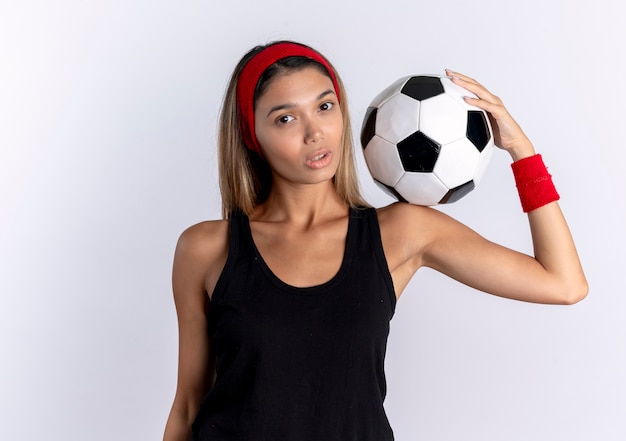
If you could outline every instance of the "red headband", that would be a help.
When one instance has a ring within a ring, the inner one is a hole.
[[[277,61],[288,57],[297,56],[309,58],[321,64],[327,70],[339,100],[339,87],[333,71],[329,63],[324,57],[314,50],[305,46],[296,43],[284,42],[268,46],[253,56],[244,67],[239,77],[237,87],[237,101],[240,113],[244,144],[251,150],[255,151],[261,155],[261,150],[256,137],[255,130],[254,107],[254,94],[258,81],[265,70]]]

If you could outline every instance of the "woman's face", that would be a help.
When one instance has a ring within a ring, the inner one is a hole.
[[[314,184],[332,179],[336,172],[342,149],[343,122],[341,109],[331,79],[312,66],[296,71],[279,74],[271,80],[264,94],[257,99],[255,111],[255,132],[263,154],[272,169],[275,184],[279,180],[303,184]]]

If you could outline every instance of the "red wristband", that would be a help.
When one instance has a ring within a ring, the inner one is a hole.
[[[559,200],[559,196],[552,181],[551,175],[549,174],[540,154],[539,154],[519,160],[511,164],[523,211],[527,213],[551,202]]]

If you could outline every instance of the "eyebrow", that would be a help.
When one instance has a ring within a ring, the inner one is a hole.
[[[284,103],[286,104],[281,104],[273,107],[269,110],[266,116],[267,117],[268,117],[273,113],[280,110],[292,109],[292,108],[296,107],[296,104],[292,103]],[[323,99],[325,97],[330,94],[335,94],[334,90],[330,89],[328,89],[317,96],[315,100],[316,101]]]

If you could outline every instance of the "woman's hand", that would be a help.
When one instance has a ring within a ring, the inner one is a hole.
[[[509,113],[503,104],[501,99],[490,92],[483,86],[475,80],[459,73],[446,69],[446,73],[450,78],[453,83],[473,93],[478,98],[470,97],[465,97],[466,102],[471,105],[481,109],[487,112],[491,123],[494,136],[494,141],[495,145],[507,151],[515,161],[535,154],[534,147],[521,128]]]

